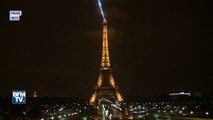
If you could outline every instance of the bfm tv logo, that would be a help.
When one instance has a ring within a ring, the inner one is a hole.
[[[26,90],[13,90],[12,93],[12,104],[26,104]]]

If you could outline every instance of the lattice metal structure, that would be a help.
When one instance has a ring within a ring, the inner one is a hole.
[[[96,103],[102,98],[110,99],[110,100],[122,102],[123,101],[123,97],[122,97],[114,80],[112,72],[110,65],[109,49],[108,40],[108,36],[107,23],[105,20],[103,23],[103,38],[102,51],[102,55],[101,66],[99,75],[97,85],[95,86],[95,90],[91,97],[89,103],[91,104],[89,105],[94,105]]]

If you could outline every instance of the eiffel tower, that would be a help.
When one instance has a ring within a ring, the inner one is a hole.
[[[110,65],[109,50],[108,43],[108,39],[107,22],[105,21],[103,21],[103,36],[102,51],[102,55],[101,66],[99,75],[98,79],[97,84],[94,89],[95,90],[93,94],[89,101],[89,104],[92,105],[96,104],[101,98],[109,99],[109,100],[122,102],[123,101],[123,97],[121,95],[118,90],[118,87],[115,82],[113,77],[112,72]]]

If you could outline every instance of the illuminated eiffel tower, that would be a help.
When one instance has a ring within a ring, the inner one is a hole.
[[[116,85],[113,77],[112,72],[110,65],[109,51],[108,42],[108,38],[107,23],[105,20],[103,23],[103,40],[102,51],[102,55],[101,66],[99,75],[97,84],[94,89],[95,89],[94,94],[93,92],[92,96],[89,101],[90,105],[94,105],[95,104],[102,98],[108,99],[110,100],[122,102],[123,101],[123,97],[121,95],[118,90],[118,86]]]

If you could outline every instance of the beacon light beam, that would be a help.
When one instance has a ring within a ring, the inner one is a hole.
[[[106,22],[105,16],[103,11],[102,6],[100,0],[98,0],[98,2],[99,8],[103,18],[103,21]]]

